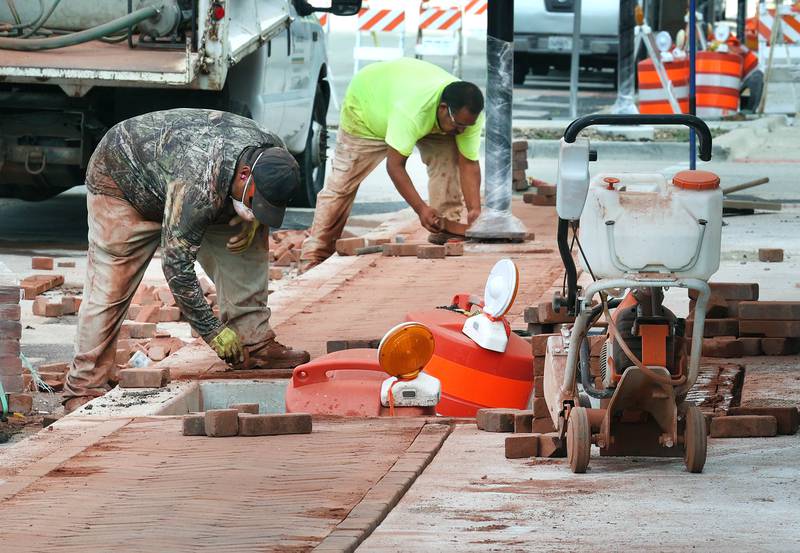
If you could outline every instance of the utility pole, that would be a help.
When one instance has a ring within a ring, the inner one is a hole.
[[[617,73],[617,99],[612,108],[612,114],[637,114],[638,110],[634,101],[635,89],[635,75],[636,61],[634,57],[634,31],[636,23],[635,18],[635,8],[637,4],[637,0],[620,0],[618,23],[619,39]]]

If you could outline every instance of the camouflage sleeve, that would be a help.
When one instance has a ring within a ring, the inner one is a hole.
[[[192,327],[206,342],[210,342],[222,329],[224,325],[213,313],[202,292],[194,267],[194,263],[206,228],[213,223],[215,212],[208,203],[189,197],[197,193],[197,189],[183,183],[172,183],[168,188],[162,228],[162,266],[164,274],[178,306],[185,317]]]

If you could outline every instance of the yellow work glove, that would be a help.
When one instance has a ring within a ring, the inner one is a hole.
[[[225,246],[233,253],[238,254],[242,253],[250,247],[256,235],[260,224],[257,220],[252,222],[244,221],[240,216],[235,216],[229,223],[230,226],[242,225],[242,230],[236,235],[230,238]]]
[[[238,336],[232,329],[225,327],[209,344],[211,348],[215,351],[220,358],[230,364],[240,363],[244,361],[244,352]]]

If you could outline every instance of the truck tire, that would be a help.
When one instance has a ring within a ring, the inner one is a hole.
[[[317,195],[324,185],[325,179],[328,134],[326,122],[329,98],[325,91],[323,84],[328,84],[321,81],[317,86],[313,107],[311,122],[304,151],[296,156],[301,171],[301,183],[289,205],[295,207],[315,207]]]
[[[513,61],[513,83],[516,85],[523,85],[529,71],[529,66],[528,61],[525,57],[521,55],[517,55]]]

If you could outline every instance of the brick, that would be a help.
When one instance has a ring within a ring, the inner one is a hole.
[[[117,348],[115,356],[115,364],[120,365],[126,365],[130,359],[131,355],[131,351],[127,349],[121,349]]]
[[[22,374],[22,361],[18,355],[0,355],[0,375],[7,375]]]
[[[164,359],[168,356],[168,352],[164,347],[160,346],[151,346],[148,351],[148,356],[152,361],[156,362],[160,361]]]
[[[544,357],[546,354],[546,349],[547,339],[551,336],[555,336],[558,334],[539,334],[531,337],[532,353],[534,357]]]
[[[391,243],[383,245],[383,256],[393,257],[404,256],[408,257],[417,255],[417,248],[422,244],[416,243]]]
[[[561,458],[566,457],[566,449],[565,445],[562,445],[557,433],[553,432],[542,434],[538,434],[538,457],[547,458]]]
[[[513,171],[517,171],[524,170],[528,168],[528,164],[527,159],[521,160],[516,159],[512,160],[512,169]]]
[[[783,249],[777,248],[760,248],[758,251],[758,257],[759,261],[764,262],[782,262],[784,258],[784,253]]]
[[[794,338],[754,338],[760,341],[760,349],[764,355],[772,356],[781,355],[792,355],[800,353],[800,339]]]
[[[143,305],[136,317],[134,322],[141,323],[157,323],[159,319],[160,313],[160,305],[156,304],[149,305]]]
[[[366,247],[366,239],[359,237],[353,238],[342,238],[337,240],[335,244],[336,252],[341,256],[351,256],[355,255],[355,249]]]
[[[508,459],[514,459],[534,457],[538,455],[538,450],[539,440],[537,434],[527,433],[510,435],[505,438],[505,457]]]
[[[535,418],[549,417],[549,412],[545,398],[534,398],[533,405],[533,413]]]
[[[366,247],[379,246],[386,244],[391,243],[391,238],[387,237],[382,237],[378,236],[376,237],[366,237]]]
[[[740,325],[738,319],[729,318],[727,319],[708,319],[704,321],[703,337],[708,338],[723,336],[731,336],[738,337],[740,333]],[[692,335],[694,325],[693,321],[687,321],[685,333],[687,337]]]
[[[758,283],[723,283],[715,282],[709,284],[712,294],[716,294],[727,300],[750,301],[758,300],[759,291],[759,287]],[[690,299],[697,299],[699,292],[690,289],[688,292]]]
[[[736,337],[728,336],[720,336],[722,337],[707,338],[703,338],[702,355],[708,357],[728,358],[739,357],[743,356],[743,345]]]
[[[532,424],[532,432],[544,434],[553,432],[556,430],[554,426],[551,418],[547,416],[548,417],[534,418]]]
[[[739,334],[747,336],[784,337],[800,337],[800,321],[769,321],[739,320]]]
[[[200,287],[205,295],[217,293],[216,288],[212,280],[207,276],[202,276],[199,280]]]
[[[457,221],[453,221],[448,219],[442,219],[443,228],[445,232],[461,236],[465,236],[466,232],[469,227],[468,225]]]
[[[464,256],[464,242],[459,240],[450,240],[444,244],[445,252],[445,256]]]
[[[738,302],[730,302],[722,297],[721,295],[712,293],[706,306],[706,319],[732,318],[736,318],[735,312],[731,314],[730,304],[733,303],[734,305]],[[689,315],[687,318],[693,319],[696,305],[696,300],[690,300],[689,309]]]
[[[529,183],[523,178],[526,171],[514,171],[514,175],[512,179],[512,186],[514,191],[523,192],[529,189]],[[518,173],[523,176],[516,176],[517,172]]]
[[[51,302],[50,299],[44,296],[38,296],[34,301],[32,308],[33,315],[45,317],[60,317],[63,313],[63,306],[59,303]]]
[[[533,414],[533,410],[520,410],[514,414],[514,422],[513,431],[515,434],[520,433],[530,433],[532,428]]]
[[[21,314],[21,306],[18,304],[2,304],[0,307],[0,320],[13,321],[19,321]]]
[[[120,337],[123,338],[147,339],[155,337],[156,328],[156,324],[152,323],[144,323],[125,321],[122,326],[123,331]]]
[[[31,257],[31,268],[35,270],[52,270],[54,266],[54,259],[51,257]]]
[[[204,422],[206,435],[212,437],[228,437],[237,435],[239,431],[239,412],[235,409],[218,409],[205,411],[205,417]]]
[[[544,375],[545,357],[533,357],[533,363],[534,377],[543,377]]]
[[[0,339],[9,340],[19,340],[21,337],[21,332],[22,328],[21,323],[14,321],[8,321],[0,320]]]
[[[181,313],[180,308],[172,306],[174,307],[163,307],[159,309],[158,316],[158,322],[179,322],[181,317]]]
[[[278,267],[270,267],[269,270],[269,280],[279,280],[283,278],[284,274],[282,269]]]
[[[145,305],[151,305],[160,303],[160,301],[153,286],[141,284],[135,293],[132,299],[132,304]]]
[[[237,409],[240,413],[253,414],[259,414],[259,403],[239,403],[228,406],[231,409]]]
[[[800,413],[797,408],[793,407],[733,407],[729,409],[727,415],[732,416],[754,415],[763,416],[771,416],[775,418],[777,423],[777,433],[784,435],[792,435],[796,434],[800,425]]]
[[[307,434],[312,432],[312,419],[310,414],[303,413],[269,414],[260,414],[239,413],[239,435],[244,436],[261,436],[295,434]]]
[[[76,266],[76,262],[74,261],[61,261],[57,262],[57,267],[62,268],[75,268]]]
[[[383,249],[383,245],[377,245],[373,246],[367,246],[360,248],[355,249],[355,255],[360,256],[374,254],[382,253]]]
[[[171,290],[168,286],[162,286],[155,289],[154,293],[160,302],[163,307],[173,307],[177,305],[173,294]]]
[[[513,432],[514,428],[514,415],[520,410],[505,408],[485,408],[477,410],[476,419],[478,429],[489,432]]]
[[[126,368],[119,371],[119,386],[122,388],[158,388],[166,386],[170,381],[170,376],[169,369],[165,368]]]
[[[556,206],[556,197],[554,196],[545,195],[534,192],[526,192],[523,196],[523,202],[537,206]]]
[[[80,306],[82,302],[82,298],[77,296],[72,295],[68,295],[63,297],[61,302],[62,314],[66,315],[70,315],[78,313]]]
[[[764,339],[756,337],[741,337],[737,340],[742,344],[743,356],[760,356],[763,352],[761,344]]]
[[[191,413],[184,416],[182,422],[182,432],[184,436],[205,436],[205,415],[204,411],[199,413]]]
[[[714,438],[732,438],[755,437],[771,437],[777,435],[777,419],[773,416],[749,415],[741,415],[737,416],[732,416],[716,417],[712,419],[710,430],[710,436]]]
[[[22,288],[15,286],[0,286],[0,304],[4,305],[13,304],[19,304],[21,296]]]
[[[33,399],[30,394],[20,393],[7,393],[8,409],[10,413],[18,413],[26,415],[32,412],[33,404]]]
[[[786,301],[744,301],[740,303],[738,308],[739,318],[743,320],[800,320],[800,302]]]
[[[19,339],[4,339],[0,336],[0,357],[5,356],[11,356],[18,357],[20,354],[20,343]]]
[[[441,245],[426,245],[417,247],[417,257],[421,259],[444,259],[446,256],[446,251],[445,246]]]
[[[527,154],[528,148],[528,144],[527,140],[518,140],[512,142],[512,151],[516,156],[516,153],[521,151]]]
[[[534,378],[534,398],[539,398],[544,397],[544,376],[538,376]]]
[[[58,362],[56,363],[42,364],[38,366],[38,370],[41,374],[41,372],[62,373],[66,373],[69,369],[69,364],[65,362]]]
[[[523,313],[524,321],[529,324],[536,324],[540,323],[539,318],[539,314],[538,306],[529,306],[524,309]]]
[[[7,393],[11,393],[22,392],[24,388],[24,383],[23,378],[21,372],[20,374],[6,375],[0,375],[0,382]]]
[[[553,307],[552,302],[543,302],[538,304],[538,322],[545,324],[556,324],[573,322],[575,318],[569,315],[567,309],[564,307],[560,308],[558,314]]]

